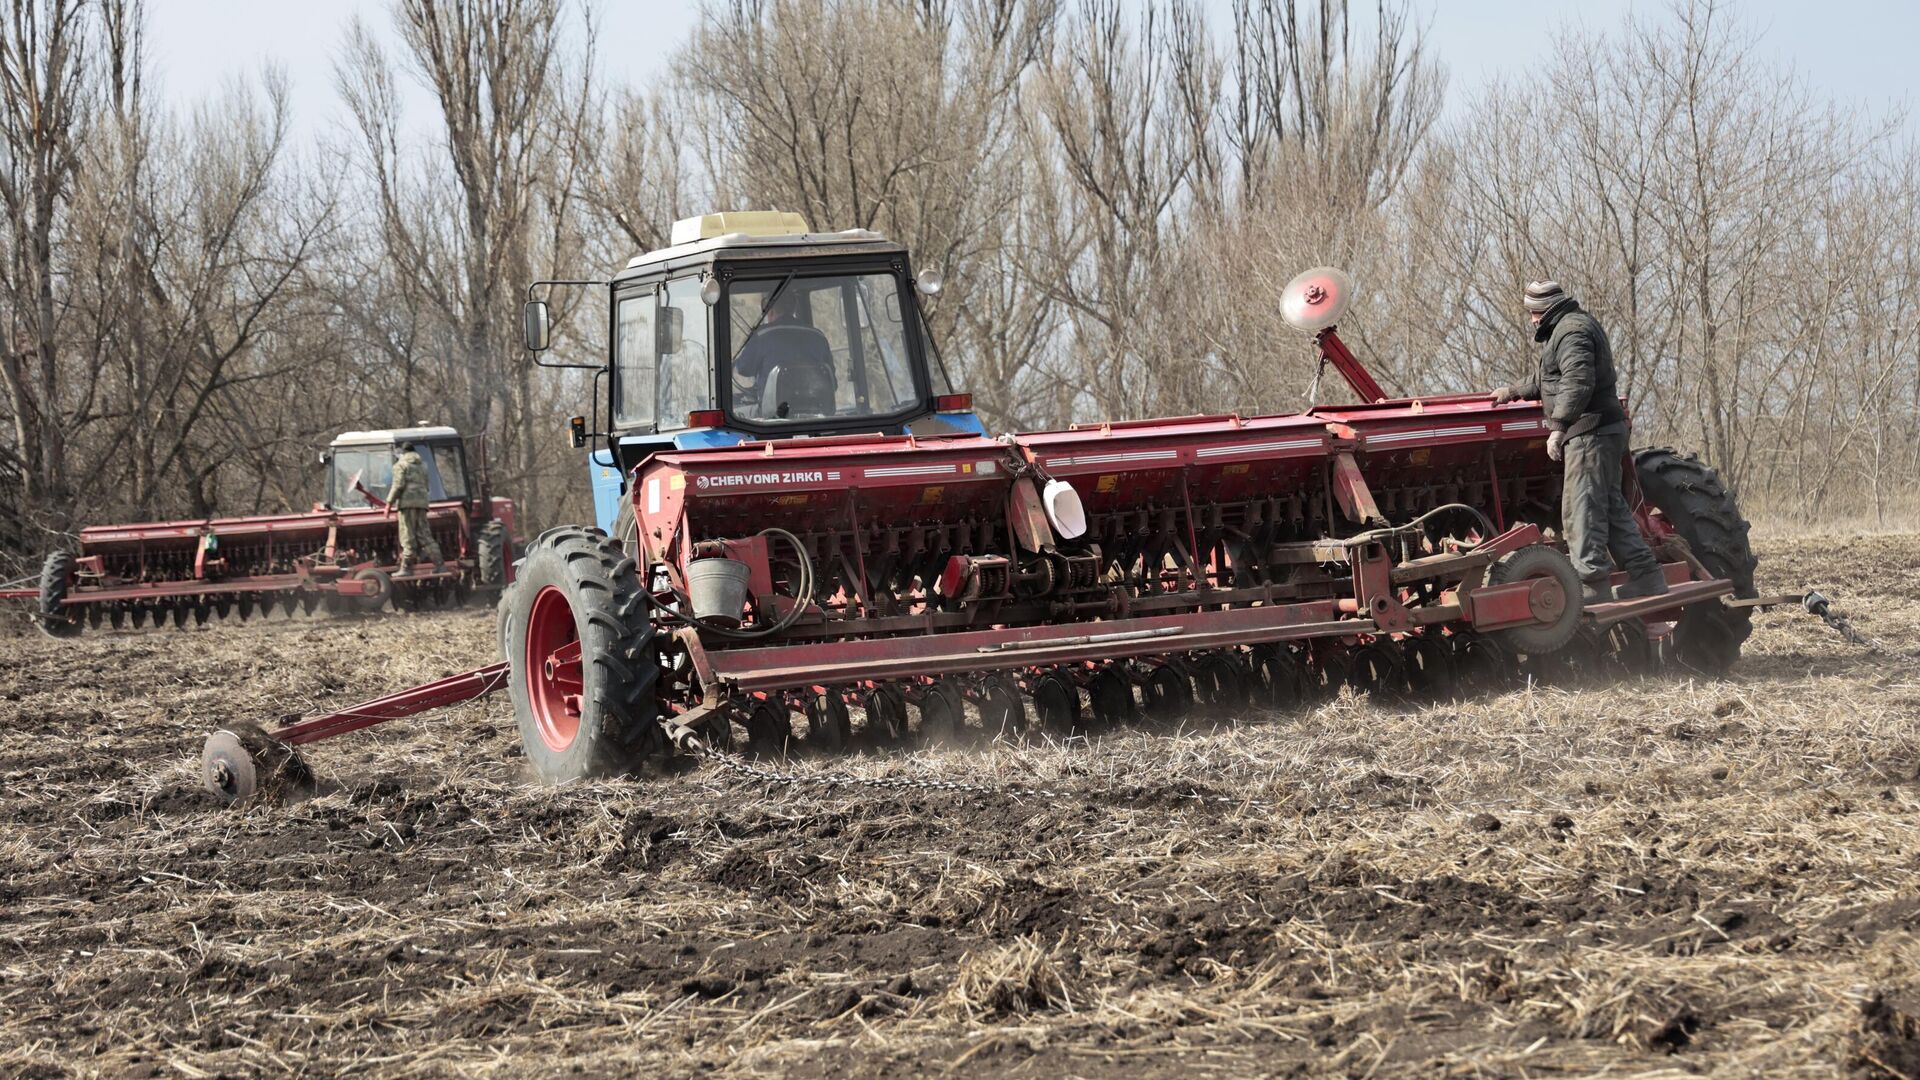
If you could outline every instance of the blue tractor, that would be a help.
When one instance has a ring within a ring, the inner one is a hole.
[[[594,445],[590,461],[597,522],[607,533],[625,540],[633,530],[631,500],[623,498],[630,473],[645,457],[659,450],[727,446],[757,440],[861,434],[984,434],[968,394],[955,394],[918,303],[942,288],[937,271],[913,272],[907,248],[871,230],[813,233],[798,214],[777,212],[728,212],[683,219],[673,226],[670,246],[638,256],[609,282],[541,281],[530,288],[525,325],[528,346],[538,352],[549,345],[551,312],[544,296],[553,284],[605,286],[611,362],[585,366],[607,377],[604,414],[571,419],[575,446]]]

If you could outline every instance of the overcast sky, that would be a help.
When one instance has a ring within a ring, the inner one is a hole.
[[[223,81],[276,62],[292,79],[295,123],[302,133],[316,133],[339,121],[341,110],[331,71],[349,19],[356,13],[390,36],[392,23],[386,0],[273,0],[150,0],[151,63],[167,98],[183,104],[218,90]],[[1728,6],[1763,29],[1762,51],[1797,68],[1815,87],[1849,105],[1877,113],[1914,102],[1913,45],[1920,37],[1920,0],[1731,0]],[[1490,76],[1522,70],[1549,41],[1556,28],[1576,25],[1609,29],[1631,10],[1657,15],[1668,5],[1629,0],[1415,0],[1431,25],[1432,44],[1451,72],[1449,109],[1462,109]],[[660,75],[697,20],[695,4],[679,0],[606,0],[598,4],[602,29],[598,58],[603,73],[616,80],[643,84]],[[1218,21],[1227,19],[1231,0],[1202,0]]]

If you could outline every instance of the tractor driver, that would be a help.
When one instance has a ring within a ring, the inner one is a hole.
[[[825,334],[801,319],[803,296],[789,287],[778,291],[761,322],[734,356],[733,375],[736,380],[751,379],[751,388],[738,393],[749,405],[745,411],[752,415],[785,418],[790,412],[826,414],[833,413],[833,352]],[[782,382],[775,391],[778,401],[768,401],[768,380],[778,367]]]
[[[425,465],[411,440],[396,440],[391,486],[385,500],[389,510],[398,514],[399,543],[401,548],[399,576],[412,576],[418,562],[430,553],[436,574],[442,570],[443,553],[431,533],[428,522],[429,480]]]
[[[1551,279],[1527,284],[1523,301],[1537,341],[1543,343],[1538,370],[1523,383],[1497,389],[1491,394],[1496,404],[1517,400],[1541,400],[1549,433],[1546,449],[1551,460],[1564,463],[1562,514],[1571,560],[1583,583],[1583,599],[1588,604],[1667,593],[1668,589],[1660,563],[1641,534],[1622,487],[1623,460],[1628,450],[1629,424],[1616,389],[1615,368],[1607,336],[1598,321]],[[1609,584],[1615,560],[1631,576],[1616,594]]]

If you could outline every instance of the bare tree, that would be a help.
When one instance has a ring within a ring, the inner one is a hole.
[[[8,305],[7,339],[0,351],[0,367],[9,395],[25,505],[53,510],[49,525],[62,529],[68,500],[67,421],[59,338],[66,300],[60,293],[57,245],[61,219],[68,209],[94,95],[83,57],[96,24],[82,0],[10,0],[5,34],[0,36],[0,178],[0,202],[7,215],[6,257],[0,264],[0,288]]]
[[[872,228],[908,243],[919,266],[939,269],[956,288],[928,313],[936,336],[976,389],[983,409],[999,422],[1016,416],[1040,339],[1008,328],[995,314],[970,302],[976,286],[1018,324],[1030,305],[1005,293],[1003,242],[1018,225],[1025,172],[1015,126],[1021,84],[1043,50],[1055,17],[1053,0],[736,0],[708,7],[702,27],[676,63],[674,98],[682,130],[697,133],[696,160],[711,204],[761,206],[800,211],[818,229]]]
[[[348,147],[323,156],[293,147],[286,81],[270,69],[182,109],[152,99],[140,0],[0,0],[0,560],[40,547],[77,521],[293,507],[312,497],[314,447],[335,430],[443,417],[493,437],[498,476],[534,524],[585,512],[574,454],[538,428],[595,389],[587,375],[534,379],[517,345],[517,301],[529,279],[578,276],[665,243],[672,219],[715,207],[800,210],[817,229],[880,228],[950,282],[929,314],[953,376],[998,428],[1187,411],[1275,411],[1344,392],[1316,380],[1312,341],[1282,323],[1278,287],[1298,269],[1329,262],[1353,270],[1362,290],[1341,329],[1392,390],[1483,389],[1523,373],[1538,356],[1514,297],[1527,278],[1558,275],[1609,327],[1640,439],[1701,447],[1763,513],[1910,515],[1920,469],[1920,152],[1890,141],[1891,121],[1839,110],[1763,57],[1721,2],[1688,0],[1604,32],[1556,30],[1541,62],[1481,92],[1453,126],[1436,128],[1446,76],[1407,0],[1235,0],[1230,19],[1210,23],[1190,0],[706,0],[701,26],[660,85],[602,93],[592,74],[593,20],[560,0],[393,0],[399,47],[354,23],[336,77],[354,120]],[[575,356],[603,355],[605,327],[581,294],[558,294]],[[437,137],[414,144],[400,86],[411,77],[430,91]]]
[[[1787,413],[1798,416],[1799,446],[1817,454],[1830,444],[1809,425],[1831,388],[1821,384],[1838,365],[1855,371],[1868,342],[1836,334],[1872,273],[1874,241],[1852,226],[1881,168],[1872,157],[1888,128],[1821,103],[1800,79],[1759,62],[1752,36],[1711,0],[1687,0],[1662,21],[1629,20],[1611,36],[1567,34],[1544,69],[1519,83],[1492,87],[1457,134],[1455,213],[1427,236],[1432,247],[1448,254],[1472,299],[1452,348],[1479,361],[1484,386],[1533,362],[1513,297],[1520,281],[1551,274],[1573,287],[1608,325],[1641,439],[1674,437],[1700,448],[1737,483],[1791,480],[1777,451]]]
[[[583,22],[581,48],[570,48],[566,36],[573,26],[560,0],[396,0],[395,17],[412,73],[426,84],[438,104],[444,138],[438,158],[414,157],[405,146],[395,67],[375,34],[356,19],[336,79],[358,125],[361,163],[373,192],[380,249],[395,271],[398,298],[433,312],[447,354],[410,360],[409,367],[433,365],[439,387],[466,432],[492,431],[509,464],[507,480],[521,484],[537,521],[557,493],[541,493],[537,396],[514,332],[519,294],[528,282],[578,260],[577,175],[587,157],[581,144],[587,114],[598,107],[590,66],[592,25]]]
[[[1206,165],[1217,63],[1195,8],[1181,1],[1150,5],[1135,21],[1113,0],[1085,0],[1067,20],[1027,90],[1026,132],[1028,153],[1036,162],[1033,220],[1039,241],[1025,269],[1029,280],[1062,312],[1065,358],[1057,376],[1073,389],[1074,412],[1119,418],[1155,411],[1157,402],[1177,395],[1168,384],[1182,377],[1193,356],[1178,354],[1184,343],[1171,344],[1163,355],[1149,348],[1162,309],[1154,301],[1170,278],[1195,181]]]

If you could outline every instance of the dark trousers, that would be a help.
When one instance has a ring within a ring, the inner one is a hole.
[[[1583,583],[1606,585],[1616,563],[1633,578],[1660,572],[1660,563],[1642,536],[1622,490],[1622,463],[1629,443],[1626,431],[1601,431],[1566,438],[1563,450],[1564,471],[1562,513],[1571,559]]]

